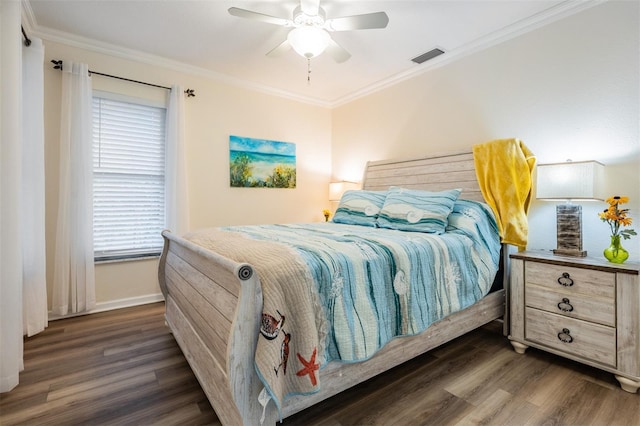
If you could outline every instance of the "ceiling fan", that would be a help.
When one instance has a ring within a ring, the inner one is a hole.
[[[325,10],[319,6],[320,0],[300,0],[300,5],[293,10],[292,19],[281,18],[235,7],[228,8],[228,12],[234,16],[292,28],[287,37],[282,43],[266,54],[271,57],[277,56],[293,48],[299,54],[308,59],[319,55],[325,51],[338,63],[344,62],[350,58],[351,54],[331,38],[329,32],[385,28],[390,20],[385,12],[379,12],[326,19]]]

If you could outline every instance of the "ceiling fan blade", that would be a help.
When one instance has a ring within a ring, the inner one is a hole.
[[[377,12],[373,13],[336,18],[327,20],[325,24],[325,28],[331,31],[342,31],[353,30],[368,29],[385,28],[389,22],[389,18],[385,12]]]
[[[301,0],[300,3],[301,9],[303,13],[310,16],[314,16],[318,15],[319,7],[319,0]]]
[[[284,26],[288,26],[293,23],[288,19],[280,18],[244,9],[234,7],[228,8],[229,13],[234,16],[268,23],[278,25]]]
[[[325,52],[329,55],[336,61],[334,62],[341,63],[346,61],[352,56],[349,52],[337,43],[331,38]]]
[[[277,57],[287,52],[291,49],[291,46],[287,38],[283,42],[267,53],[266,56],[271,57]]]

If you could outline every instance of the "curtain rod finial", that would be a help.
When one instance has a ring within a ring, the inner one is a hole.
[[[187,88],[184,92],[187,96],[188,97],[195,97],[195,91],[196,90]]]
[[[24,38],[24,45],[28,47],[29,46],[33,43],[32,42],[27,35],[23,26],[21,24],[21,31]]]
[[[54,69],[63,70],[63,61],[61,60],[56,60],[54,59],[50,61],[54,64]]]

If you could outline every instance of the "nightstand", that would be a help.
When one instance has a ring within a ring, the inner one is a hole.
[[[510,307],[510,331],[509,338],[516,352],[523,354],[528,347],[535,347],[613,373],[624,391],[635,393],[640,386],[640,264],[631,262],[619,265],[610,263],[603,259],[558,256],[548,252],[527,251],[511,254],[509,299]]]

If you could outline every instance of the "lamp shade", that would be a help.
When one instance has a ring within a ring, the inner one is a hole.
[[[301,26],[290,31],[287,38],[289,43],[298,54],[309,59],[319,55],[327,48],[331,38],[327,31],[313,26]]]
[[[358,183],[354,182],[344,181],[338,182],[333,182],[329,184],[329,201],[339,201],[344,193],[348,190],[356,190],[360,187]]]
[[[537,199],[588,200],[604,200],[604,165],[596,161],[591,161],[573,162],[569,161],[564,163],[542,164],[538,165],[537,170]]]

